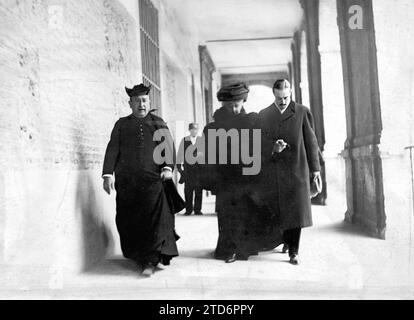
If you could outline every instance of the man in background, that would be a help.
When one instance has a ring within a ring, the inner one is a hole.
[[[199,179],[199,172],[200,168],[197,162],[193,164],[189,163],[187,157],[185,156],[187,152],[192,152],[194,158],[197,157],[197,146],[200,140],[198,135],[199,127],[197,123],[190,123],[188,128],[190,135],[183,138],[179,146],[177,158],[177,168],[181,176],[179,183],[184,183],[184,188],[186,208],[185,215],[190,215],[194,212],[195,215],[202,215],[201,209],[202,207],[202,188]]]

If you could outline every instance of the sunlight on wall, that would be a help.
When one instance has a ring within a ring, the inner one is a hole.
[[[247,113],[252,112],[258,112],[272,104],[274,101],[274,97],[271,88],[263,85],[253,85],[249,87],[250,91],[249,94],[248,99],[245,104],[245,109]]]

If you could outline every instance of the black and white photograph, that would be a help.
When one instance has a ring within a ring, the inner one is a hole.
[[[189,318],[199,315],[252,317],[258,309],[254,301],[309,300],[414,300],[414,0],[0,0],[0,243],[0,300],[115,300],[176,301],[153,310],[157,316],[183,316]]]

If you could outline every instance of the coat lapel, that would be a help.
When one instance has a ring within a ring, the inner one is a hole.
[[[295,102],[293,101],[292,100],[288,107],[286,111],[282,114],[282,118],[281,121],[283,122],[289,119],[295,115]]]

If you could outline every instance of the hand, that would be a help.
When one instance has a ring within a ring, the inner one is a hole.
[[[183,184],[185,181],[185,171],[180,171],[180,176],[181,176],[178,182],[180,183],[178,184]]]
[[[280,153],[289,145],[282,139],[280,139],[275,142],[273,147],[272,154],[276,153]]]
[[[107,176],[103,178],[103,188],[108,194],[109,196],[111,193],[111,191],[115,190],[114,185],[114,180],[112,176]]]
[[[317,186],[321,187],[320,188],[321,191],[322,189],[322,181],[321,174],[318,170],[318,172],[314,172],[312,173],[312,177],[313,181],[315,181]]]
[[[173,178],[173,174],[171,170],[165,169],[163,169],[161,173],[161,179],[164,181],[169,180]]]

